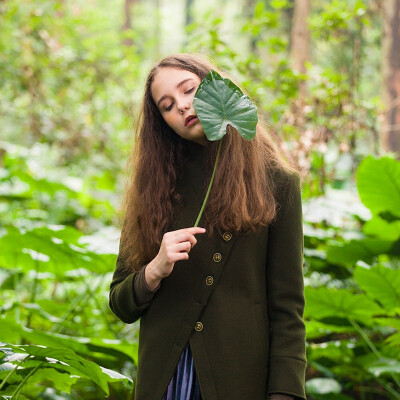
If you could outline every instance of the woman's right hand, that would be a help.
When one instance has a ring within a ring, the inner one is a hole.
[[[181,260],[187,260],[191,249],[197,242],[197,241],[194,235],[207,232],[204,228],[196,227],[191,227],[165,233],[162,240],[158,254],[145,268],[145,277],[148,287],[152,290],[156,289],[162,279],[170,275],[174,267],[175,262]]]

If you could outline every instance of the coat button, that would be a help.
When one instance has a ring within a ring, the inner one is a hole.
[[[212,276],[207,276],[206,280],[206,284],[209,286],[211,286],[213,284],[214,280]]]
[[[195,330],[199,332],[203,330],[203,324],[200,322],[196,322],[195,326]]]
[[[229,232],[225,232],[223,235],[223,239],[226,241],[227,241],[231,240],[232,236],[233,235]]]
[[[213,256],[214,263],[215,262],[220,262],[222,258],[222,255],[219,253],[215,253]]]

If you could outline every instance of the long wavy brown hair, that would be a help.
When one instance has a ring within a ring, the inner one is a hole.
[[[124,260],[125,267],[132,271],[139,270],[157,255],[163,236],[182,204],[182,198],[175,187],[187,159],[187,141],[174,132],[165,122],[151,95],[151,86],[155,76],[161,68],[170,67],[187,70],[195,74],[202,80],[212,68],[225,77],[229,77],[217,69],[212,63],[200,56],[191,54],[176,54],[163,59],[151,69],[146,81],[143,101],[137,124],[132,151],[128,164],[128,179],[122,209],[123,223],[120,247],[120,255]],[[273,173],[277,169],[292,169],[279,151],[264,123],[259,119],[256,136],[252,141],[244,140],[233,127],[228,126],[228,133],[224,136],[214,182],[204,213],[206,234],[212,235],[215,229],[220,232],[225,230],[244,233],[254,231],[272,222],[277,212],[277,195],[274,184]],[[204,148],[205,158],[205,173],[210,177],[217,153],[218,143],[208,141]]]

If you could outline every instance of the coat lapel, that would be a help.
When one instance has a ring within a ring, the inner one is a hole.
[[[207,234],[196,235],[197,243],[190,252],[189,259],[182,263],[178,262],[175,269],[172,274],[196,297],[196,301],[204,306],[217,284],[220,276],[225,266],[232,248],[236,239],[237,234],[230,232],[220,232],[214,231],[211,237]],[[205,178],[203,160],[204,154],[199,146],[192,145],[190,156],[185,167],[181,183],[177,188],[178,193],[182,194],[183,202],[183,208],[176,217],[171,226],[171,230],[193,227],[202,206],[209,182],[209,178]],[[205,226],[205,218],[204,213],[199,223],[200,228]]]

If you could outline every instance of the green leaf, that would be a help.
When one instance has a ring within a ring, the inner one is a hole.
[[[109,271],[109,266],[111,265],[116,255],[108,254],[97,254],[87,249],[86,246],[79,244],[78,240],[82,235],[80,232],[72,228],[64,226],[50,226],[23,230],[9,225],[1,237],[0,235],[0,246],[3,250],[0,254],[0,265],[5,268],[14,269],[18,267],[25,271],[34,270],[51,272],[58,276],[64,276],[66,271],[75,269],[82,268],[98,273],[104,273]]]
[[[366,234],[388,240],[395,241],[400,238],[400,221],[398,220],[390,222],[383,219],[377,216],[375,216],[370,220],[365,223],[363,227],[363,232]]]
[[[398,332],[388,337],[386,340],[387,343],[398,348],[400,347],[400,332]]]
[[[29,383],[46,383],[50,386],[58,390],[63,391],[70,393],[72,385],[77,381],[78,377],[71,376],[68,372],[64,371],[59,371],[53,368],[39,368],[29,379]]]
[[[354,356],[354,347],[350,341],[344,340],[336,340],[332,341],[318,343],[311,343],[307,353],[309,360],[324,363],[329,360],[331,364],[345,364],[351,362]]]
[[[324,323],[316,320],[306,321],[306,336],[308,340],[312,340],[317,338],[324,337],[333,333],[346,333],[355,331],[351,326],[347,325],[336,325]]]
[[[27,345],[22,346],[6,345],[16,351],[24,352],[32,356],[34,356],[35,360],[39,360],[43,362],[43,366],[49,367],[53,364],[55,368],[62,367],[59,369],[65,369],[63,363],[67,364],[66,367],[70,367],[77,372],[79,376],[83,376],[90,379],[95,383],[108,395],[109,393],[108,382],[116,379],[111,377],[102,371],[100,366],[77,355],[76,353],[69,349],[53,348],[41,346]]]
[[[400,307],[400,270],[394,270],[381,265],[377,265],[369,269],[361,267],[356,267],[354,274],[355,280],[361,289],[366,292],[367,296],[377,301],[389,310],[396,307]]]
[[[390,327],[400,330],[400,318],[374,318],[375,322],[382,326]]]
[[[342,245],[332,245],[327,248],[327,258],[328,262],[347,266],[352,266],[360,260],[371,263],[376,256],[390,252],[393,246],[393,242],[387,240],[371,238],[367,238],[359,240],[352,240]]]
[[[306,318],[321,320],[332,318],[341,318],[345,319],[352,318],[365,324],[369,325],[373,325],[372,317],[377,314],[383,311],[377,304],[364,295],[355,295],[344,289],[334,290],[336,289],[305,287],[306,306],[304,314]]]
[[[0,324],[1,328],[0,333],[0,342],[4,342],[13,343],[19,342],[20,338],[20,334],[21,326],[18,324],[13,320],[4,318],[4,316],[0,317]]]
[[[383,157],[377,160],[372,156],[367,156],[361,163],[357,172],[357,185],[360,197],[363,203],[375,214],[382,212],[389,212],[400,217],[400,162],[394,159]]]
[[[286,0],[271,0],[270,3],[271,7],[278,9],[283,9],[289,7],[288,1]]]
[[[257,108],[245,94],[231,81],[223,78],[216,72],[211,70],[200,84],[194,97],[193,104],[197,115],[202,125],[208,140],[213,141],[220,140],[226,133],[227,126],[230,125],[236,129],[242,137],[248,140],[252,140],[256,133],[256,126],[258,121]]]
[[[389,359],[383,359],[383,358],[373,362],[366,366],[367,370],[376,376],[379,376],[383,374],[400,374],[400,362],[399,360]]]
[[[317,394],[340,393],[341,391],[341,386],[339,382],[334,379],[330,378],[314,378],[307,381],[306,384],[307,393],[311,395]]]
[[[386,338],[385,341],[388,345],[393,346],[398,350],[400,349],[400,318],[374,318],[374,320],[377,324],[386,328],[393,328],[398,331],[396,332]]]
[[[134,356],[136,353],[135,348],[137,351],[137,343],[128,343],[130,342],[115,339],[111,340],[97,338],[77,337],[48,332],[41,332],[26,328],[21,329],[21,336],[27,340],[36,344],[54,347],[67,348],[72,350],[75,352],[88,357],[95,358],[112,357],[118,360],[125,360],[137,363],[137,361]]]
[[[137,365],[137,361],[138,342],[134,343],[123,340],[114,339],[90,338],[82,336],[77,337],[49,332],[42,332],[24,327],[9,319],[0,318],[0,323],[2,328],[0,331],[0,341],[8,343],[14,343],[19,342],[22,337],[28,342],[38,345],[69,349],[81,355],[92,359],[103,360],[107,360],[111,359],[118,360],[124,360],[133,362]]]

